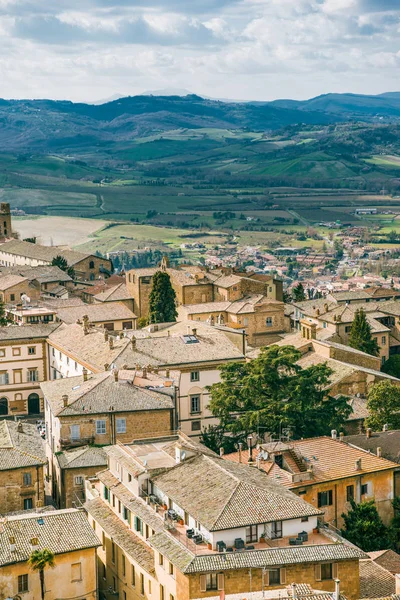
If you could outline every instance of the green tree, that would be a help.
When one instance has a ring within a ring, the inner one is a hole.
[[[292,289],[292,297],[294,302],[300,302],[306,300],[306,296],[303,284],[300,282],[298,285],[293,288]]]
[[[33,571],[38,571],[39,573],[41,588],[41,596],[42,600],[46,599],[45,598],[44,572],[47,567],[52,568],[55,566],[54,553],[49,550],[45,548],[42,550],[34,550],[31,554],[28,560],[28,564]]]
[[[302,369],[297,363],[301,356],[300,352],[292,346],[273,346],[262,348],[258,357],[248,363],[236,363],[225,365],[221,368],[221,382],[210,386],[211,398],[209,407],[213,415],[220,419],[221,426],[226,433],[237,435],[242,433],[246,435],[254,431],[269,432],[278,436],[283,428],[289,428],[294,438],[309,437],[327,434],[333,429],[339,430],[352,410],[344,397],[333,398],[328,396],[326,391],[332,371],[325,363]],[[238,414],[237,418],[232,418],[231,414]]]
[[[366,552],[370,552],[385,549],[390,546],[389,530],[383,523],[376,508],[374,500],[363,502],[357,505],[354,500],[350,500],[351,506],[351,510],[347,513],[341,514],[344,521],[344,527],[341,531],[341,535]]]
[[[364,310],[361,308],[356,310],[349,336],[349,345],[353,348],[374,356],[379,356],[379,347],[376,339],[372,338],[371,329],[370,325],[367,320],[366,314]]]
[[[388,424],[392,430],[400,428],[400,388],[386,379],[375,384],[369,390],[367,398],[367,407],[370,414],[366,420],[366,425],[376,431],[382,430],[384,425]]]
[[[344,253],[343,242],[340,240],[335,238],[334,243],[335,258],[341,260],[343,257]]]
[[[389,531],[392,549],[399,553],[400,549],[400,497],[395,497],[393,501],[392,500],[392,504],[394,511],[394,516],[391,521]]]
[[[6,316],[5,309],[4,301],[0,300],[0,326],[4,326],[8,325],[9,321]]]
[[[200,439],[201,442],[210,449],[219,454],[220,448],[223,447],[225,453],[237,452],[238,442],[246,443],[246,438],[244,434],[232,435],[227,435],[224,429],[219,425],[214,426],[210,425],[202,431]]]
[[[397,355],[393,355],[381,366],[381,371],[387,374],[397,378],[400,378],[400,354],[395,354]]]
[[[176,305],[176,295],[171,283],[170,277],[168,273],[160,270],[154,273],[152,287],[149,298],[149,312],[148,321],[150,324],[155,323],[172,322],[176,321],[177,314]]]
[[[52,261],[52,266],[56,266],[58,267],[65,272],[73,279],[75,278],[75,272],[72,266],[68,266],[67,260],[62,256],[60,255],[55,256]]]

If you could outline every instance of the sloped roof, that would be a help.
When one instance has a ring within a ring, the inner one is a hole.
[[[71,509],[57,511],[32,513],[13,516],[8,516],[0,531],[0,566],[27,561],[32,551],[30,540],[36,537],[39,541],[38,550],[46,548],[55,554],[60,554],[90,548],[95,548],[101,545],[97,537],[89,523],[85,511]],[[15,538],[15,551],[11,551],[9,538]]]
[[[0,290],[3,291],[28,281],[26,277],[21,277],[20,275],[12,274],[2,276],[0,273]]]
[[[24,422],[22,425],[22,431],[18,431],[18,422],[3,420],[0,423],[0,471],[24,467],[45,465],[47,462],[43,441],[38,432],[35,425]]]
[[[389,460],[400,463],[400,430],[390,430],[392,431],[376,432],[372,432],[371,437],[367,438],[366,434],[358,434],[345,436],[345,441],[350,444],[354,445],[376,454],[378,446],[382,451],[382,456]]]
[[[85,447],[76,448],[65,451],[56,455],[61,469],[87,468],[88,467],[103,467],[107,465],[107,456],[103,448],[84,446]]]
[[[232,463],[215,457],[201,455],[179,464],[175,467],[153,478],[154,484],[210,531],[216,531],[245,526],[251,524],[298,518],[322,514],[320,510],[315,508],[270,479],[265,473],[241,464]]]
[[[85,507],[89,514],[122,550],[137,563],[148,573],[154,575],[154,554],[153,550],[123,523],[118,517],[99,497],[86,503]]]
[[[40,383],[45,397],[51,406],[54,415],[65,416],[83,414],[97,414],[109,412],[112,405],[114,412],[128,412],[172,409],[174,405],[172,397],[173,391],[170,387],[165,389],[170,393],[164,393],[131,385],[124,381],[115,381],[113,373],[107,372],[89,376],[85,382],[82,376],[66,378]],[[62,396],[68,395],[68,406],[64,407]]]
[[[136,319],[136,315],[124,304],[116,302],[111,305],[108,305],[104,303],[94,304],[87,304],[76,306],[69,306],[57,310],[57,315],[60,320],[67,324],[72,324],[77,322],[77,320],[82,320],[85,315],[89,316],[89,321],[93,323],[106,321],[125,320],[132,320]]]
[[[99,302],[103,302],[118,301],[132,299],[132,295],[129,292],[125,283],[120,283],[96,295],[95,294],[94,299]]]
[[[400,555],[392,550],[388,549],[375,552],[369,552],[368,554],[373,561],[378,564],[385,569],[393,574],[397,574],[400,573]]]
[[[43,338],[47,338],[61,325],[57,323],[45,324],[40,323],[32,325],[20,325],[22,326],[14,325],[0,327],[0,342],[15,340],[26,340],[26,341]]]
[[[24,256],[34,259],[51,262],[56,256],[61,255],[65,257],[69,265],[72,266],[89,257],[94,256],[92,253],[84,253],[62,248],[50,246],[46,246],[29,242],[18,240],[12,240],[2,244],[0,250],[2,252],[15,255]]]
[[[360,580],[360,600],[382,599],[385,596],[390,596],[396,592],[396,587],[395,576],[391,573],[374,562],[373,560],[368,559],[366,560],[360,560],[359,564]]]

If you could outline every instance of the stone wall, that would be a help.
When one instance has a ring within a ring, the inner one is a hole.
[[[0,505],[2,514],[24,510],[24,499],[32,498],[32,508],[44,506],[44,483],[43,466],[37,467],[31,467],[0,471]],[[24,486],[24,473],[29,473],[31,476],[31,485]]]

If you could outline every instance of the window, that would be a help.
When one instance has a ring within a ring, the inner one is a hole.
[[[121,513],[121,502],[122,501],[118,500],[118,512]]]
[[[385,344],[386,346],[386,336],[382,336],[382,337],[381,339],[383,347]]]
[[[123,600],[127,600],[127,596],[125,591],[123,591]]]
[[[24,510],[29,510],[33,508],[33,499],[31,498],[25,498],[23,503],[24,505]]]
[[[206,589],[207,591],[212,590],[217,590],[218,588],[218,574],[216,573],[206,574]]]
[[[199,371],[192,371],[190,374],[190,381],[193,382],[198,382],[200,378],[200,374]]]
[[[102,535],[102,550],[104,551],[106,547],[106,540],[105,533],[103,530]]]
[[[122,569],[122,574],[125,578],[126,572],[126,561],[125,556],[126,555],[122,554],[122,561],[121,565]]]
[[[257,530],[257,525],[252,525],[247,527],[246,528],[246,542],[256,542],[258,541]]]
[[[55,349],[53,346],[52,351],[52,356],[55,357]]]
[[[80,425],[72,425],[70,426],[71,436],[70,434],[71,441],[76,441],[80,440]]]
[[[134,525],[135,531],[142,533],[143,529],[142,524],[142,522],[140,518],[136,516],[135,519],[135,523]]]
[[[350,333],[351,329],[351,326],[345,326],[345,333]]]
[[[29,591],[28,584],[28,574],[18,575],[18,593],[27,592]]]
[[[318,508],[326,506],[331,506],[333,502],[333,497],[332,490],[328,490],[328,491],[318,493]]]
[[[104,487],[104,493],[103,491],[104,499],[108,501],[109,499],[109,491],[107,487]]]
[[[0,384],[3,385],[8,385],[9,383],[9,376],[7,371],[0,371]]]
[[[71,564],[71,580],[72,582],[76,581],[80,581],[82,580],[81,563],[75,563]]]
[[[282,537],[282,521],[271,522],[271,538],[273,539],[277,539]]]
[[[31,382],[35,382],[39,381],[39,377],[38,370],[36,369],[29,369],[28,372],[28,381]]]
[[[321,565],[321,580],[329,580],[333,579],[333,572],[332,563],[324,563],[322,564]]]
[[[144,595],[144,576],[142,572],[140,575],[140,591],[141,595]]]
[[[165,600],[165,593],[164,586],[160,584],[160,600]]]
[[[169,574],[172,576],[174,576],[174,567],[173,563],[169,562]]]
[[[272,569],[270,570],[269,571],[269,585],[280,585],[281,583],[281,576],[280,569]]]
[[[28,355],[32,355],[36,354],[36,348],[34,347],[28,347]]]
[[[69,365],[69,357],[67,356],[66,360],[66,364]]]
[[[307,522],[309,521],[309,517],[307,515],[306,517],[302,517],[301,520],[301,522]]]
[[[21,348],[12,348],[12,355],[15,356],[20,356],[21,354]]]
[[[106,566],[103,562],[102,564],[102,575],[104,580],[106,580],[107,576],[107,571]]]
[[[350,485],[346,487],[346,498],[347,502],[349,502],[354,499],[354,485]]]
[[[159,554],[159,565],[163,567],[164,565],[164,556],[161,554]]]
[[[30,486],[32,483],[31,473],[24,473],[23,476],[23,485],[26,486]]]
[[[361,485],[361,495],[368,495],[369,493],[369,484],[367,483]]]
[[[5,357],[6,351],[5,353],[5,349],[0,349],[0,357]]]
[[[266,320],[266,326],[268,327],[272,327],[273,323],[272,317],[267,317]]]
[[[89,269],[94,269],[95,267],[94,262],[92,259],[89,263]]]
[[[78,363],[75,361],[74,366],[76,371],[78,368]]]
[[[119,433],[126,433],[126,418],[117,418],[116,421],[116,432]]]
[[[151,595],[151,581],[149,578],[148,585],[148,590]]]
[[[75,476],[75,485],[78,486],[82,486],[84,482],[84,477],[82,476]]]
[[[111,542],[111,559],[112,563],[115,563],[115,546],[114,542]]]
[[[96,433],[97,435],[101,435],[106,434],[106,420],[96,420]]]
[[[131,584],[134,588],[136,584],[136,578],[135,567],[133,564],[131,567]]]
[[[195,395],[191,395],[190,398],[190,410],[191,414],[198,413],[202,412],[201,411],[200,404],[200,396],[201,395],[197,394]]]
[[[15,301],[15,294],[10,294],[10,300],[11,302]]]
[[[201,421],[192,421],[191,424],[191,430],[194,431],[200,431],[201,429]]]

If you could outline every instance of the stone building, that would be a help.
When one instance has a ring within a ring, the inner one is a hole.
[[[12,227],[10,207],[10,203],[0,203],[0,242],[3,242],[13,237],[12,232]]]
[[[0,272],[0,301],[6,304],[20,304],[22,296],[26,296],[33,300],[39,299],[40,293],[32,286],[27,278],[16,274],[12,274],[4,275]]]
[[[32,299],[58,297],[63,297],[68,296],[70,290],[74,290],[74,284],[72,278],[65,272],[56,266],[43,265],[35,267],[28,266],[0,267],[0,276],[13,275],[22,277],[28,280],[30,292],[28,295]]]
[[[30,568],[28,561],[32,551],[48,549],[55,555],[55,568],[46,568],[44,574],[45,596],[47,600],[55,600],[61,598],[68,598],[94,600],[98,597],[98,590],[96,570],[96,549],[100,544],[83,510],[69,510],[42,512],[9,516],[0,529],[0,598],[23,598],[36,600],[41,597],[40,573]]]
[[[209,270],[203,267],[184,266],[178,269],[169,268],[167,260],[163,259],[160,268],[135,269],[127,272],[126,277],[126,285],[129,293],[134,299],[134,311],[139,317],[148,316],[149,298],[152,286],[152,278],[159,269],[166,271],[170,276],[172,285],[175,291],[178,305],[186,305],[201,304],[213,302],[233,302],[252,295],[264,296],[269,299],[281,302],[283,298],[282,282],[270,276],[248,276],[244,274],[233,273],[232,269],[219,269]]]
[[[268,473],[271,478],[292,491],[314,506],[324,511],[324,520],[338,528],[343,526],[342,514],[347,513],[350,508],[350,498],[358,502],[374,499],[379,513],[384,522],[388,525],[393,516],[392,500],[400,494],[400,469],[399,465],[350,445],[337,438],[336,432],[333,432],[333,438],[321,437],[302,440],[295,440],[285,443],[279,441],[262,444],[258,450],[254,449],[254,464]],[[225,459],[237,462],[248,462],[248,451],[226,455]]]
[[[95,255],[51,246],[45,246],[24,241],[16,240],[11,240],[0,245],[0,265],[7,267],[35,266],[51,265],[54,258],[58,256],[65,258],[69,266],[74,268],[76,281],[93,281],[97,279],[104,279],[111,275],[112,269],[112,265],[111,261],[105,258],[100,258]]]
[[[2,515],[12,512],[42,507],[45,503],[44,478],[44,467],[47,461],[42,440],[35,426],[28,423],[1,420],[0,425],[0,509]]]
[[[137,317],[123,302],[106,302],[102,303],[65,307],[57,310],[57,319],[67,324],[72,324],[78,322],[83,322],[86,318],[91,326],[103,327],[109,331],[122,331],[128,329],[136,329],[136,325]]]
[[[226,461],[182,435],[174,438],[156,439],[144,445],[139,443],[108,448],[108,469],[98,474],[99,486],[90,485],[86,506],[88,517],[102,544],[98,551],[99,579],[126,600],[135,600],[142,595],[151,600],[190,600],[239,593],[269,592],[280,589],[288,582],[298,581],[317,589],[333,593],[336,578],[341,578],[343,594],[350,600],[359,600],[359,559],[366,556],[359,550],[317,531],[317,522],[323,513],[271,479],[262,471]]]
[[[48,379],[48,357],[46,341],[48,336],[53,332],[57,326],[50,324],[31,325],[0,327],[0,415],[6,416],[25,415],[37,415],[43,413],[43,398],[40,387],[40,383]]]
[[[52,498],[58,503],[65,494],[60,474],[60,465],[56,463],[56,453],[85,445],[106,445],[130,441],[138,437],[169,434],[174,428],[175,392],[173,385],[160,388],[151,384],[147,387],[135,385],[132,372],[116,371],[114,373],[106,372],[95,375],[86,375],[61,379],[43,384],[42,390],[45,398],[46,450],[49,461],[49,475],[52,481]]]

